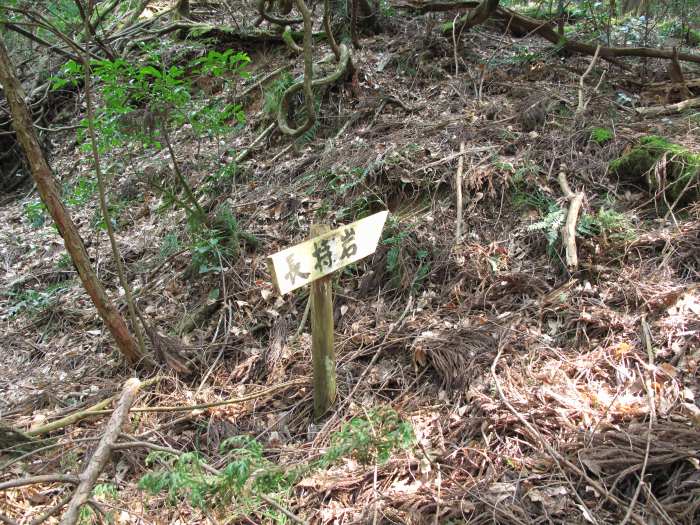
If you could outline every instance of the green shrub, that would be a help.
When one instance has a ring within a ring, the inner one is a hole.
[[[343,457],[351,457],[364,464],[379,463],[385,463],[390,457],[393,451],[407,448],[415,442],[415,436],[411,425],[403,420],[396,411],[390,408],[383,407],[368,412],[366,418],[354,418],[344,425],[339,432],[332,436],[329,450],[325,453],[320,462],[321,466],[329,465]]]
[[[331,446],[319,460],[303,462],[292,468],[282,467],[265,457],[263,447],[253,438],[241,436],[224,440],[220,449],[227,462],[225,467],[219,472],[211,472],[201,455],[195,452],[184,453],[178,456],[161,452],[153,452],[147,457],[146,465],[156,468],[142,477],[138,486],[152,495],[166,493],[166,504],[175,505],[185,497],[193,507],[205,510],[227,507],[244,516],[257,511],[261,504],[261,495],[277,498],[289,491],[300,478],[319,469],[328,468],[342,458],[351,457],[365,464],[386,462],[394,451],[408,448],[416,441],[412,426],[402,419],[392,408],[380,407],[367,413],[367,418],[353,418],[331,437]],[[275,519],[285,519],[277,515]]]
[[[30,201],[24,204],[23,209],[26,220],[34,228],[38,228],[44,225],[47,217],[46,208],[43,202],[38,198]]]

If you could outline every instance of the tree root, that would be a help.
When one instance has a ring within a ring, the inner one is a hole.
[[[312,48],[312,34],[313,22],[310,11],[303,0],[295,0],[298,8],[302,14],[304,21],[303,54],[304,56],[304,74],[301,82],[296,83],[285,91],[282,96],[279,107],[278,116],[278,126],[282,132],[295,138],[300,136],[312,127],[316,119],[314,99],[312,87],[313,75]],[[289,109],[289,96],[303,87],[304,92],[306,111],[306,121],[298,128],[291,128],[287,120]]]
[[[307,76],[305,72],[305,79],[296,83],[291,86],[283,93],[278,114],[278,125],[282,133],[295,137],[299,136],[308,130],[313,124],[313,120],[309,119],[307,114],[307,120],[301,127],[294,129],[289,125],[287,117],[290,97],[303,88]],[[310,82],[312,88],[314,88],[334,83],[349,71],[351,62],[349,48],[344,44],[339,44],[340,59],[336,68],[331,74],[319,79],[315,79]],[[304,92],[307,99],[311,101],[311,105],[313,105],[313,94],[309,88],[310,93]]]
[[[292,31],[290,26],[286,26],[282,34],[282,38],[285,43],[294,53],[298,54],[303,52],[303,48],[296,43],[293,38]]]
[[[278,17],[267,12],[266,4],[267,4],[269,0],[257,0],[257,7],[259,15],[259,19],[255,22],[255,26],[259,26],[262,21],[264,20],[283,27],[293,25],[299,24],[303,22],[303,18],[291,18],[287,19]]]

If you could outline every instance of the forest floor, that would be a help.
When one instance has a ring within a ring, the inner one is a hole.
[[[240,229],[257,237],[258,245],[243,244],[237,257],[220,258],[220,268],[194,270],[184,211],[167,208],[147,180],[171,177],[168,153],[131,145],[104,156],[119,245],[143,315],[162,334],[173,338],[192,359],[192,375],[179,375],[164,366],[158,380],[143,389],[135,407],[179,406],[175,411],[134,412],[121,439],[200,454],[174,464],[138,444],[114,452],[85,523],[109,518],[119,523],[291,523],[284,510],[307,523],[698,523],[700,512],[700,205],[682,198],[675,204],[642,179],[630,180],[609,167],[645,136],[657,136],[700,153],[700,120],[694,112],[644,119],[632,107],[645,102],[639,78],[663,81],[666,63],[654,60],[598,61],[585,84],[586,111],[577,117],[579,80],[592,57],[561,56],[539,37],[515,39],[486,25],[464,36],[456,59],[452,40],[437,33],[436,16],[412,17],[397,11],[381,34],[363,37],[353,56],[357,77],[321,93],[320,125],[296,143],[275,131],[226,177],[213,178],[272,121],[264,105],[274,79],[245,100],[246,127],[222,138],[197,140],[187,126],[172,132],[173,145],[185,175],[209,207],[229,206]],[[27,187],[21,196],[0,206],[0,328],[0,418],[26,432],[116,395],[133,372],[121,360],[66,257],[60,236],[36,208],[36,191]],[[312,420],[310,325],[300,326],[309,293],[303,289],[281,297],[273,291],[265,257],[307,238],[311,221],[341,225],[385,208],[391,215],[376,254],[341,272],[334,281],[338,388],[337,412],[315,425]],[[52,136],[51,164],[62,185],[73,190],[71,209],[101,279],[126,311],[91,184],[93,165],[72,131]],[[2,455],[1,481],[45,474],[80,474],[109,415],[97,415],[41,436],[46,448],[20,456]],[[13,522],[27,523],[65,498],[69,486],[56,482],[0,491],[0,512]],[[584,198],[577,237],[578,269],[567,269],[560,233],[568,203],[557,180],[560,172]],[[245,47],[251,58],[249,84],[291,61],[293,77],[303,70],[286,47]],[[204,489],[217,483],[201,470],[202,461],[234,476],[248,468],[242,483],[214,496]],[[456,239],[455,183],[460,145],[464,147],[464,235]],[[549,100],[539,121],[522,117],[537,102]],[[664,155],[654,174],[670,172],[673,159]],[[187,407],[225,400],[230,404],[193,410]],[[698,78],[700,69],[687,66],[686,78]],[[152,476],[169,468],[178,476]],[[316,43],[317,58],[330,50]]]

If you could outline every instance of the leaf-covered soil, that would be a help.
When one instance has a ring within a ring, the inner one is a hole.
[[[696,202],[673,202],[645,177],[613,175],[608,166],[646,136],[660,136],[692,152],[700,152],[700,120],[693,113],[643,120],[628,103],[645,104],[639,76],[663,77],[664,62],[597,63],[586,82],[587,110],[577,117],[579,79],[591,57],[561,56],[538,38],[514,39],[488,27],[464,35],[456,57],[452,41],[439,35],[435,24],[451,15],[416,17],[395,13],[381,34],[364,37],[353,55],[357,75],[320,93],[320,126],[295,143],[275,132],[256,146],[230,177],[212,178],[273,121],[264,106],[274,78],[245,97],[246,127],[223,137],[196,139],[187,125],[170,133],[180,166],[208,209],[227,207],[259,244],[242,243],[240,254],[219,259],[220,272],[192,267],[192,242],[183,210],[164,208],[162,197],[147,181],[173,177],[169,154],[132,143],[103,158],[121,251],[139,306],[148,322],[191,360],[192,375],[182,376],[164,366],[160,379],[142,391],[137,407],[179,406],[180,412],[134,412],[121,438],[200,454],[210,465],[222,470],[228,462],[220,447],[229,437],[248,436],[262,445],[266,468],[291,471],[325,454],[346,421],[371,420],[377,409],[389,407],[413,429],[414,441],[392,450],[388,460],[350,452],[322,468],[307,468],[289,487],[268,493],[283,508],[309,523],[691,523],[700,521],[700,378],[700,208]],[[35,190],[29,188],[0,208],[0,338],[0,415],[5,423],[29,431],[116,394],[132,372],[123,364],[65,255],[60,237],[37,208]],[[392,212],[377,253],[334,277],[338,412],[315,425],[312,420],[310,324],[301,325],[308,294],[304,289],[279,298],[274,292],[264,257],[308,237],[311,221],[340,225],[385,208]],[[117,492],[95,495],[103,512],[121,523],[279,523],[290,518],[247,488],[222,505],[199,509],[183,492],[173,499],[137,487],[144,474],[163,467],[146,463],[147,447],[117,450],[99,482],[113,484]],[[126,308],[93,193],[75,190],[93,179],[93,164],[72,132],[52,135],[51,161],[56,177],[76,200],[70,207],[100,278],[125,313]],[[97,415],[40,437],[49,448],[22,456],[3,454],[2,481],[24,476],[56,473],[78,475],[90,456],[108,415]],[[45,483],[0,492],[2,514],[24,524],[65,497],[69,485]],[[567,270],[560,231],[568,204],[557,181],[563,171],[573,191],[585,193],[577,237],[579,268]],[[241,82],[240,91],[286,63],[295,78],[303,66],[285,47],[271,45],[242,48],[251,55],[251,79]],[[464,144],[462,238],[456,239],[456,176],[460,144]],[[188,406],[241,398],[227,405],[189,411]],[[666,172],[672,154],[654,162],[655,176]],[[537,103],[543,114],[533,120],[524,116]],[[330,49],[318,42],[314,53],[320,60]]]

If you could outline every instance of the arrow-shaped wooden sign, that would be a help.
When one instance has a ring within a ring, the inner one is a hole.
[[[277,253],[268,258],[271,274],[276,287],[280,294],[284,294],[307,284],[374,253],[376,248],[389,212],[383,211],[323,234]]]
[[[334,334],[332,284],[330,274],[345,266],[361,259],[375,252],[379,240],[389,212],[384,211],[331,231],[324,225],[312,225],[311,230],[312,239],[269,256],[268,260],[271,274],[276,287],[280,294],[284,294],[307,284],[311,283],[310,297],[312,334],[312,351],[314,394],[314,415],[317,420],[326,413],[335,400],[336,394],[336,367],[333,341]]]

